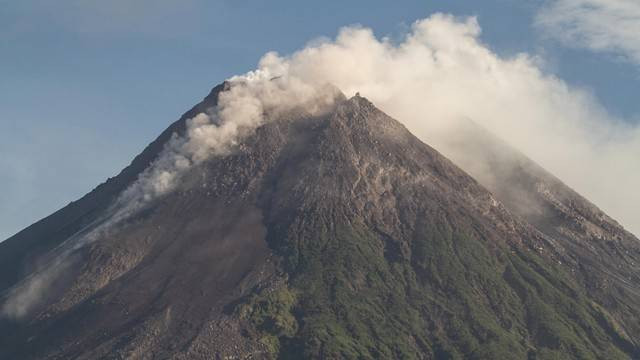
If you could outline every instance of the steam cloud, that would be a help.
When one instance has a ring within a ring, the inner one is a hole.
[[[120,207],[119,213],[128,214],[148,202],[174,189],[180,176],[188,169],[213,156],[228,154],[241,139],[269,119],[277,118],[278,114],[296,107],[302,107],[311,114],[319,113],[328,109],[334,101],[337,90],[324,82],[307,83],[301,78],[289,76],[284,68],[273,67],[261,69],[230,79],[231,87],[228,91],[220,93],[217,106],[209,114],[201,113],[187,121],[187,130],[185,136],[174,135],[154,163],[139,177],[137,181],[120,196],[116,205]]]
[[[260,71],[284,73],[308,83],[328,82],[334,84],[349,96],[358,91],[383,110],[402,122],[416,135],[429,143],[437,143],[436,135],[444,133],[457,119],[466,118],[473,120],[521,151],[596,204],[634,232],[640,235],[640,219],[637,215],[637,205],[640,201],[640,192],[636,189],[640,181],[640,127],[614,117],[587,91],[570,86],[560,79],[544,72],[542,59],[524,53],[507,59],[496,54],[478,40],[481,30],[475,18],[456,18],[450,15],[436,14],[414,24],[410,33],[398,44],[386,38],[377,39],[369,28],[349,27],[342,29],[336,39],[316,42],[289,56],[283,57],[273,53],[266,54],[259,63]]]
[[[105,222],[77,239],[71,249],[104,236],[110,227],[156,198],[169,192],[179,185],[180,176],[194,166],[213,156],[228,154],[241,139],[273,116],[268,115],[300,106],[311,112],[322,112],[335,100],[335,90],[326,84],[333,84],[348,96],[360,92],[383,110],[402,122],[416,135],[429,143],[438,143],[437,138],[461,118],[472,119],[529,156],[633,230],[640,234],[640,221],[636,213],[640,195],[636,188],[640,181],[640,129],[613,117],[586,91],[568,86],[564,81],[542,71],[542,59],[523,54],[508,58],[497,55],[479,41],[480,28],[475,18],[456,18],[448,15],[436,14],[414,24],[410,33],[400,42],[376,38],[370,29],[359,27],[343,28],[335,40],[320,40],[289,56],[268,53],[261,59],[257,70],[230,79],[231,89],[221,94],[217,108],[188,120],[186,135],[173,137],[159,157],[117,201]],[[50,279],[44,270],[15,287],[1,311],[6,315],[19,317],[25,314]],[[69,256],[70,250],[63,253],[62,258]]]

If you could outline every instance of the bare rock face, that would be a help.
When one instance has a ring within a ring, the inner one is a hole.
[[[75,249],[48,285],[47,295],[18,315],[0,322],[0,358],[15,359],[75,358],[192,359],[292,358],[362,358],[471,359],[632,358],[640,356],[638,276],[638,240],[562,183],[488,136],[480,143],[463,142],[448,144],[480,153],[502,179],[514,182],[517,188],[491,187],[492,179],[478,178],[484,186],[360,96],[338,99],[334,108],[324,115],[312,115],[300,108],[261,126],[229,155],[215,157],[188,170],[177,189],[148,206],[100,240]],[[103,215],[111,202],[152,162],[172,134],[184,132],[186,119],[217,104],[217,95],[231,85],[223,84],[152,143],[125,171],[76,202],[0,244],[0,288],[5,306],[15,288],[24,285],[38,268],[29,267],[35,263],[50,266],[67,239]],[[509,172],[501,168],[506,153],[513,154],[509,161]],[[520,196],[541,208],[521,206]]]

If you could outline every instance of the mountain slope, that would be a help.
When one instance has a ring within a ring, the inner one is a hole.
[[[586,286],[563,260],[564,248],[539,226],[531,226],[521,214],[511,212],[480,184],[362,97],[337,98],[335,107],[325,115],[311,115],[300,107],[260,127],[227,156],[213,158],[189,170],[177,188],[98,240],[74,251],[46,297],[21,318],[1,325],[0,355],[4,358],[216,358],[233,357],[300,358],[538,358],[631,358],[639,349],[626,330],[638,325],[633,317],[624,328],[609,312],[609,305]],[[0,255],[10,258],[13,247],[0,245]],[[626,296],[628,306],[635,306],[635,293]],[[74,230],[85,224],[71,221]],[[132,179],[121,174],[116,181]]]
[[[640,306],[640,241],[616,222],[595,206],[538,165],[476,124],[466,121],[458,124],[436,139],[437,146],[491,191],[511,212],[531,224],[553,242],[556,254],[588,291],[607,307],[625,333],[636,344],[640,344],[640,314],[637,310]]]
[[[225,89],[228,84],[224,83],[215,87],[205,99],[182,116],[179,120],[172,124],[153,142],[126,167],[118,176],[111,178],[77,201],[71,203],[62,209],[30,226],[4,241],[0,243],[0,292],[13,285],[23,276],[34,270],[30,264],[44,253],[50,250],[91,222],[125,189],[134,182],[140,173],[149,166],[158,155],[173,133],[183,134],[186,120],[209,108],[216,106],[219,92]]]

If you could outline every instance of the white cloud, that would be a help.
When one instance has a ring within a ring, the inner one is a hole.
[[[640,63],[640,7],[640,1],[634,0],[553,0],[539,12],[536,18],[536,25],[545,31],[546,35],[561,41],[568,46],[584,48],[594,51],[611,53],[622,56],[629,61]]]

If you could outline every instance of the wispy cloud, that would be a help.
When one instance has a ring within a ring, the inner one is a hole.
[[[572,47],[583,48],[597,52],[604,52],[623,57],[625,60],[640,64],[640,12],[640,1],[634,0],[552,0],[538,12],[535,22],[536,26],[544,31],[546,35]]]

